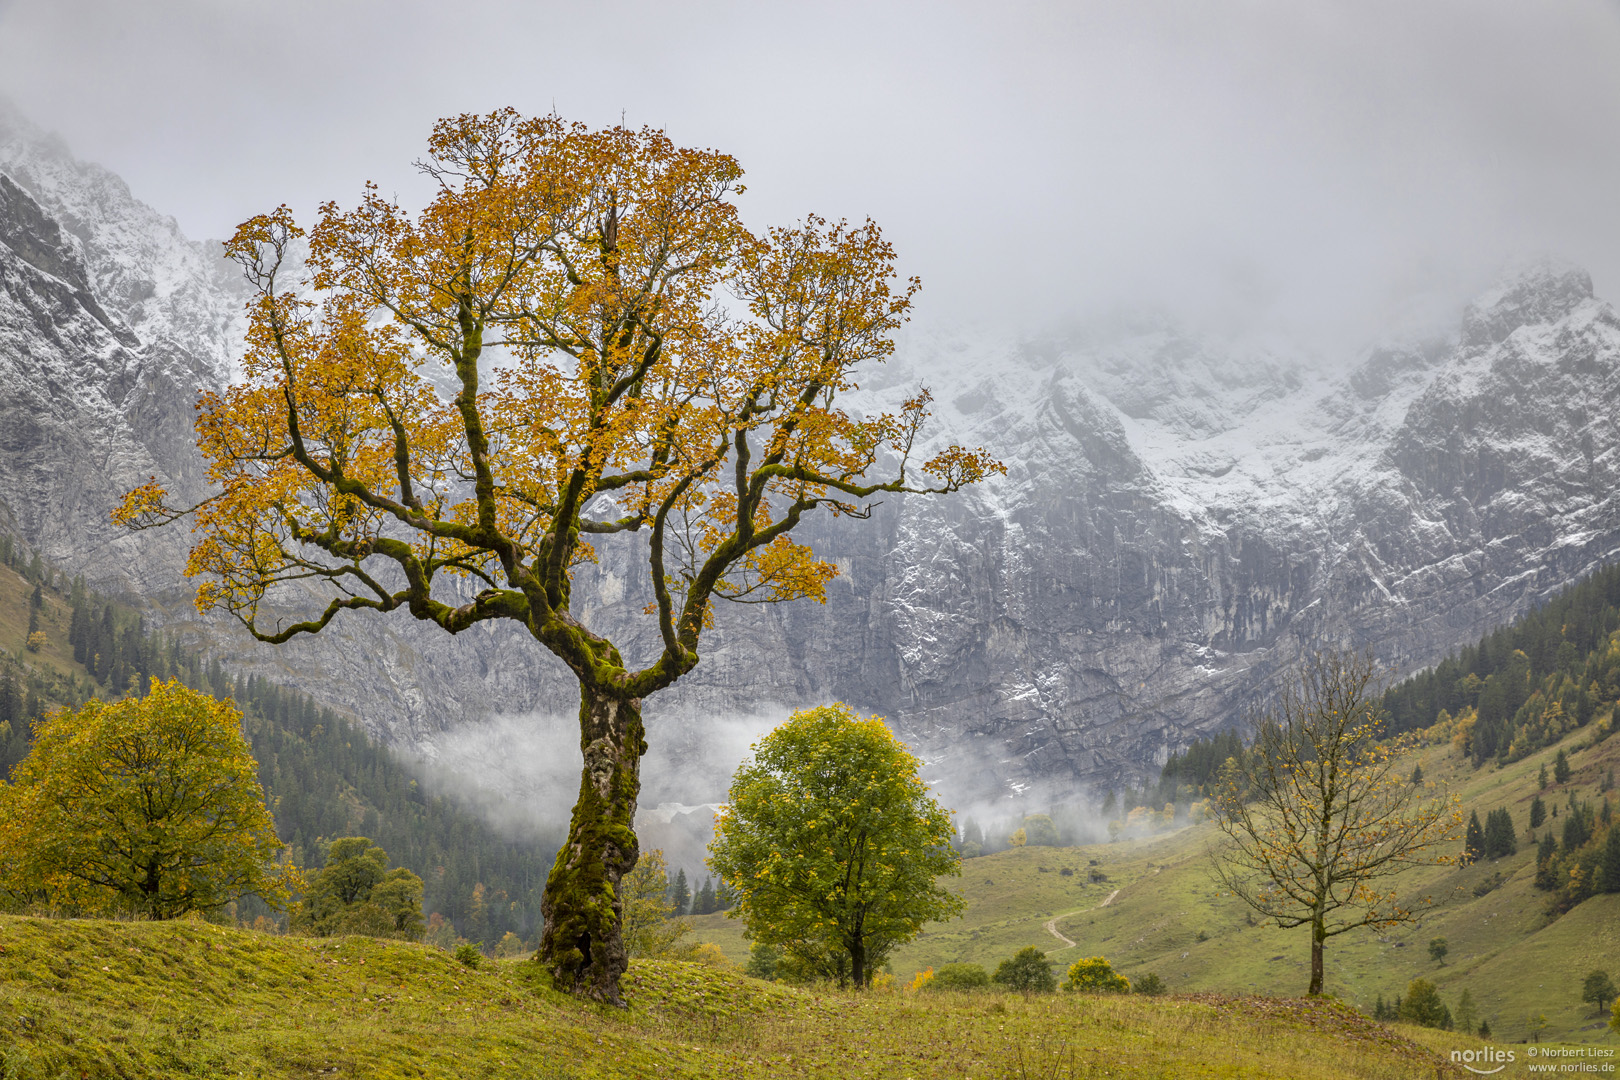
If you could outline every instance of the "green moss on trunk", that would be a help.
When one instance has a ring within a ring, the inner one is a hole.
[[[639,791],[639,763],[646,749],[639,699],[617,701],[582,687],[580,717],[583,764],[579,797],[573,812],[569,836],[549,874],[543,902],[544,928],[538,959],[549,968],[556,989],[582,997],[622,1005],[619,982],[629,963],[622,937],[622,908],[618,890],[620,880],[634,868],[640,852],[633,825]]]

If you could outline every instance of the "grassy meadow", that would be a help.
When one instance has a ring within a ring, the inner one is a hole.
[[[432,947],[354,937],[330,939],[283,937],[193,922],[130,923],[0,917],[0,1076],[12,1080],[137,1077],[587,1078],[922,1078],[1224,1077],[1347,1080],[1467,1075],[1445,1061],[1446,1041],[1419,1043],[1335,1003],[1200,995],[1161,999],[1062,995],[850,993],[793,989],[750,979],[733,970],[681,962],[636,962],[625,982],[629,1009],[588,1006],[553,992],[531,960],[485,961],[474,971]]]

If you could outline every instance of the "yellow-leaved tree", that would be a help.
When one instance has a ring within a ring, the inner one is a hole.
[[[370,188],[352,211],[328,203],[308,237],[310,278],[294,280],[288,256],[303,234],[285,208],[246,222],[227,247],[255,288],[243,382],[203,401],[197,431],[219,494],[197,508],[189,573],[202,576],[198,605],[234,613],[263,642],[319,632],[344,611],[398,612],[457,633],[492,619],[515,622],[560,658],[579,679],[583,774],[569,833],[547,882],[541,955],[560,989],[616,1003],[626,962],[617,885],[638,859],[633,823],[644,743],[642,701],[695,667],[715,599],[763,602],[822,597],[835,569],[790,535],[808,513],[863,515],[880,492],[950,493],[1000,467],[982,452],[953,447],[917,464],[910,457],[930,399],[921,390],[890,412],[854,415],[839,406],[860,365],[884,359],[918,284],[895,288],[894,254],[877,227],[816,219],[755,235],[741,224],[733,201],[743,172],[729,155],[676,147],[661,131],[589,128],[507,110],[440,121],[421,168],[438,185],[435,199],[414,216]],[[634,663],[578,614],[571,571],[614,541],[640,544],[658,653]],[[327,591],[326,606],[311,618],[277,621],[278,587],[293,582]],[[118,517],[137,527],[177,516],[151,484],[128,495]]]
[[[119,913],[164,919],[215,909],[252,892],[274,908],[285,904],[294,873],[274,861],[282,848],[257,778],[257,768],[234,708],[176,682],[154,683],[149,694],[108,703],[92,700],[75,711],[61,710],[36,724],[31,753],[13,769],[10,784],[0,784],[0,891],[14,904],[42,903],[88,914]]]
[[[1216,821],[1230,843],[1213,851],[1215,876],[1236,896],[1281,927],[1309,926],[1311,938],[1310,996],[1323,994],[1326,939],[1361,927],[1384,928],[1415,923],[1432,900],[1426,896],[1406,896],[1389,880],[1418,865],[1447,865],[1463,824],[1457,800],[1414,787],[1395,761],[1414,741],[1388,735],[1378,700],[1378,665],[1370,654],[1323,651],[1306,659],[1285,685],[1271,708],[1255,718],[1253,744],[1239,759],[1229,759],[1214,800]]]

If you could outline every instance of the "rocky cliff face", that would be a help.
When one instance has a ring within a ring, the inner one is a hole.
[[[989,446],[1009,465],[1008,476],[955,499],[892,498],[867,522],[815,521],[802,534],[841,566],[826,603],[724,610],[698,670],[648,705],[652,738],[668,749],[669,772],[698,775],[711,751],[705,721],[838,698],[888,717],[964,798],[1044,787],[1058,793],[1140,777],[1196,733],[1234,722],[1302,652],[1323,643],[1370,645],[1404,674],[1511,618],[1620,551],[1620,319],[1579,270],[1546,264],[1527,268],[1471,307],[1453,339],[1372,349],[1347,371],[1323,372],[1276,348],[1202,343],[1161,324],[1009,345],[919,333],[862,390],[874,406],[923,381],[935,389],[940,437]],[[0,493],[15,529],[61,565],[153,599],[157,617],[184,622],[184,529],[118,537],[105,521],[118,494],[151,473],[192,494],[202,485],[189,425],[196,390],[228,379],[240,340],[241,292],[206,246],[193,244],[103,170],[81,164],[14,116],[0,115]],[[575,692],[565,670],[513,629],[481,627],[454,640],[405,620],[357,617],[317,638],[272,650],[219,623],[186,623],[223,653],[359,715],[380,734],[426,751],[454,754],[467,724],[495,713],[572,713]],[[639,613],[649,598],[634,538],[579,576],[586,620],[620,640],[628,656],[651,657],[657,642]],[[710,789],[735,762],[727,759],[700,785]]]

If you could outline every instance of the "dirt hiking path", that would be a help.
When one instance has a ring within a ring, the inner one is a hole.
[[[1073,915],[1110,906],[1121,890],[1116,888],[1104,901],[1092,908],[1078,909],[1058,915],[1045,923],[1044,927],[1048,933],[1063,942],[1065,948],[1075,947],[1076,943],[1060,932],[1057,928],[1058,922]]]

